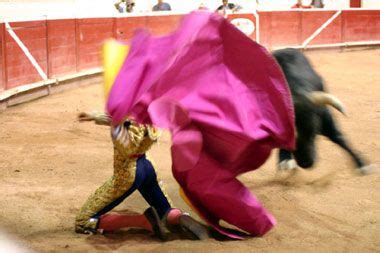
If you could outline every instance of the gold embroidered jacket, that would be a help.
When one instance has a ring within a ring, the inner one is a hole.
[[[111,134],[114,145],[114,175],[92,194],[87,200],[76,217],[75,228],[76,232],[87,233],[96,232],[99,219],[93,218],[98,212],[102,210],[129,190],[135,181],[136,165],[138,155],[144,155],[157,140],[159,133],[156,128],[147,125],[139,124],[131,120],[125,122],[115,127],[111,127]],[[111,121],[109,116],[103,113],[92,113],[91,115],[97,125],[110,125]],[[128,127],[124,126],[126,122]]]

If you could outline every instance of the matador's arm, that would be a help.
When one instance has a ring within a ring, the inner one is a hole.
[[[110,126],[111,124],[111,117],[107,114],[103,112],[100,112],[94,111],[90,113],[82,112],[78,115],[78,119],[80,122],[89,121],[94,121],[96,124],[101,125],[105,125]]]

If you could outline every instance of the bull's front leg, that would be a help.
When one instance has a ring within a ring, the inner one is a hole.
[[[370,173],[375,170],[375,165],[369,165],[365,162],[363,160],[359,154],[349,145],[341,131],[338,128],[330,112],[327,109],[323,111],[322,117],[322,134],[338,145],[346,151],[351,157],[355,163],[357,168],[362,174],[366,174]]]
[[[292,170],[297,168],[297,164],[295,160],[293,159],[292,154],[290,151],[282,149],[280,149],[279,152],[279,156],[278,169],[281,170]]]

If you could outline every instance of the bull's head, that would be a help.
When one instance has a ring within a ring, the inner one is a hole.
[[[325,106],[330,105],[339,111],[344,114],[345,110],[343,105],[339,99],[332,95],[325,92],[317,91],[299,96],[293,96],[296,117],[296,127],[297,131],[296,144],[296,149],[293,154],[298,165],[303,168],[311,168],[314,163],[316,154],[315,143],[315,139],[320,129],[322,121],[320,113],[317,113],[321,106]]]

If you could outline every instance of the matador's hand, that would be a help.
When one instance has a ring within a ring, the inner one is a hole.
[[[77,119],[79,122],[90,121],[91,121],[95,120],[94,116],[92,114],[84,112],[82,112],[78,114]]]

